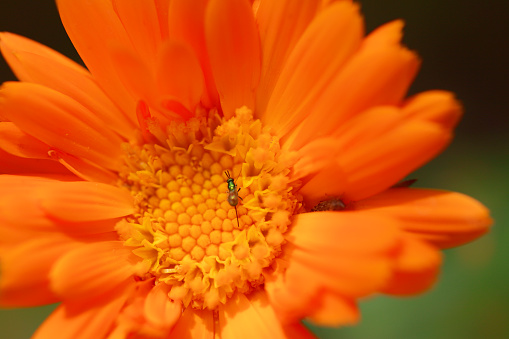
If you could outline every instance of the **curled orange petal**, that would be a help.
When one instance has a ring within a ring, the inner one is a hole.
[[[316,310],[308,317],[312,322],[318,325],[325,326],[335,326],[356,324],[359,320],[360,316],[360,312],[354,300],[330,293],[325,292],[319,295]]]
[[[441,262],[441,255],[437,248],[419,239],[415,239],[407,236],[403,241],[401,250],[395,262],[394,273],[392,279],[382,291],[392,295],[411,295],[424,292],[429,289],[437,279]]]

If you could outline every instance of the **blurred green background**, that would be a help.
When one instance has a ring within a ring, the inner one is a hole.
[[[425,338],[445,339],[468,338],[509,338],[509,235],[506,225],[509,220],[509,190],[507,176],[509,171],[508,112],[507,107],[509,71],[509,2],[505,0],[484,2],[465,0],[437,0],[415,1],[393,0],[365,0],[360,2],[366,19],[367,32],[392,19],[402,18],[406,21],[404,43],[419,53],[423,60],[421,71],[412,88],[411,93],[437,88],[454,91],[465,106],[465,115],[457,130],[455,140],[445,152],[410,177],[419,179],[415,186],[453,190],[473,196],[489,207],[496,222],[490,234],[471,244],[445,252],[445,262],[440,280],[432,290],[421,296],[410,298],[375,297],[362,303],[362,321],[358,326],[336,329],[311,327],[319,338],[364,339]],[[11,31],[31,38],[47,45],[74,59],[79,60],[60,23],[53,0],[0,0],[0,31]],[[0,310],[0,338],[11,339],[28,338],[55,306],[15,310]],[[0,65],[0,82],[15,79],[2,61]]]

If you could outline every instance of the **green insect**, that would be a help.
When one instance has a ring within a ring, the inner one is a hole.
[[[229,204],[235,208],[236,215],[238,226],[240,227],[239,219],[238,217],[237,206],[239,202],[239,197],[242,201],[242,199],[238,194],[241,188],[237,189],[237,185],[235,184],[234,180],[230,175],[229,171],[225,171],[226,177],[227,175],[228,195],[227,200]]]

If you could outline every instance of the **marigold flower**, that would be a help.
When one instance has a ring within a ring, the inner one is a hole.
[[[427,290],[435,281],[441,262],[439,249],[464,244],[486,233],[491,222],[487,209],[473,199],[458,193],[405,187],[396,183],[444,149],[463,110],[451,93],[435,90],[404,98],[420,64],[417,55],[400,44],[402,21],[388,23],[365,37],[358,5],[348,1],[157,0],[151,1],[56,0],[63,23],[88,70],[46,47],[12,33],[1,33],[0,50],[20,81],[4,83],[0,91],[0,146],[2,150],[0,222],[0,306],[19,307],[63,302],[35,333],[35,338],[61,338],[306,338],[312,336],[299,321],[305,317],[320,325],[353,324],[359,320],[358,299],[372,294],[411,295]]]

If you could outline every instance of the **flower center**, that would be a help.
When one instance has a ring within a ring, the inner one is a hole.
[[[119,185],[129,189],[135,200],[137,210],[135,214],[118,223],[117,230],[121,238],[146,265],[147,270],[139,277],[143,279],[155,278],[156,283],[168,284],[170,299],[183,301],[184,306],[214,309],[219,303],[223,303],[236,292],[249,293],[264,283],[263,271],[281,252],[281,247],[291,216],[301,205],[287,176],[291,165],[288,155],[280,150],[278,140],[262,127],[260,120],[253,120],[251,112],[246,108],[237,110],[236,116],[224,122],[217,115],[206,118],[194,118],[186,123],[173,123],[168,127],[166,145],[156,144],[130,145],[125,147],[125,168],[120,174]]]

